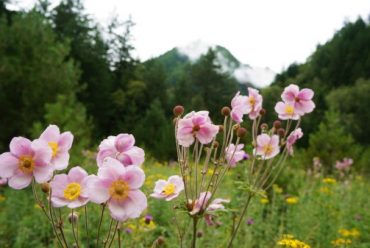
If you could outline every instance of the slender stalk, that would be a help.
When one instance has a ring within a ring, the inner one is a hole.
[[[71,213],[72,217],[71,218],[72,231],[73,235],[77,248],[79,248],[79,245],[75,230],[74,225],[76,223],[74,223],[76,219],[73,217],[75,217],[74,215],[74,211],[72,208]]]
[[[87,209],[87,205],[84,206],[85,220],[85,224],[86,234],[87,244],[87,248],[89,247],[89,239],[88,224],[88,220]]]
[[[104,212],[106,205],[104,204],[102,208],[101,215],[98,228],[97,239],[96,244],[98,248],[99,246],[99,239],[101,226],[104,214]]]
[[[107,243],[108,243],[110,236],[113,224],[113,220],[114,221],[112,217],[111,219],[109,229],[107,236],[107,237],[104,241],[104,246],[105,248]]]
[[[117,231],[118,237],[118,248],[121,248],[121,231],[119,227]]]
[[[55,234],[61,246],[64,247],[62,240],[61,240],[57,231],[57,229],[55,225],[55,221],[54,221],[52,212],[53,210],[51,203],[51,198],[52,192],[50,191],[52,191],[50,188],[49,195],[49,201],[48,199],[49,209],[50,219],[48,220],[50,220]],[[68,246],[67,242],[63,238],[66,247],[68,247]],[[37,193],[36,194],[37,196]]]
[[[113,236],[109,244],[108,248],[110,248],[113,242],[118,228],[119,222],[120,221],[117,221],[113,235]]]
[[[65,243],[67,248],[68,248],[68,244],[63,230],[63,224],[61,212],[61,210],[59,207],[59,225],[58,225],[62,238]],[[55,212],[53,211],[55,218],[57,218]]]
[[[39,205],[43,212],[50,222],[51,222],[51,220],[48,214],[42,201],[39,199],[36,188],[35,187],[35,180],[33,179],[31,184],[32,188],[33,194],[38,205]]]
[[[197,233],[197,229],[198,219],[197,217],[193,217],[193,233],[192,242],[192,246],[190,247],[195,248],[196,248]]]
[[[246,204],[244,207],[242,212],[235,229],[234,229],[230,240],[227,247],[230,248],[232,247],[232,244],[235,238],[241,223],[243,219],[245,214],[246,214],[248,207],[253,196],[252,194],[249,194]]]

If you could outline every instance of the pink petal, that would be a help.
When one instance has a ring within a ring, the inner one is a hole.
[[[91,176],[88,183],[88,192],[90,201],[94,202],[95,203],[100,204],[105,202],[110,198],[109,189],[103,185],[99,178],[95,176]]]
[[[166,185],[167,185],[167,181],[161,179],[157,181],[156,180],[155,186],[153,191],[155,191],[153,192],[157,194],[161,194],[161,193]]]
[[[123,205],[123,202],[116,201],[112,199],[108,202],[108,207],[110,211],[112,218],[118,221],[122,222],[128,219],[128,217],[125,209]]]
[[[108,157],[104,159],[103,166],[99,168],[98,173],[98,177],[101,178],[105,178],[115,181],[113,180],[117,180],[120,176],[125,174],[126,170],[124,166],[116,159],[109,157]]]
[[[34,153],[33,159],[35,160],[35,165],[38,166],[44,166],[49,165],[50,162],[52,157],[52,151],[51,149],[45,141],[41,140],[34,140],[31,145],[32,149],[33,149]]]
[[[265,134],[260,134],[262,135],[258,135],[257,138],[257,144],[258,146],[262,146],[266,145],[270,143],[270,139],[271,139],[269,135]]]
[[[103,164],[103,162],[106,157],[110,157],[114,155],[116,152],[117,151],[113,148],[114,149],[108,149],[100,150],[97,155],[97,163],[100,168]]]
[[[25,138],[21,137],[16,137],[12,139],[10,143],[10,152],[18,157],[26,155],[30,155],[31,156],[33,155],[33,151],[31,147],[31,141]]]
[[[33,174],[37,183],[44,183],[48,181],[52,178],[53,174],[53,168],[50,166],[35,166],[33,172]]]
[[[277,135],[273,135],[271,138],[270,143],[273,147],[274,145],[274,147],[279,145],[279,136]]]
[[[13,155],[9,152],[6,152],[0,155],[0,177],[3,178],[7,178],[12,177],[15,173],[19,166],[19,162],[18,158]]]
[[[147,199],[144,193],[139,190],[133,190],[129,193],[128,197],[123,203],[124,208],[126,212],[128,218],[135,218],[139,217],[142,212],[147,208]]]
[[[10,179],[9,177],[8,186],[14,189],[22,189],[28,187],[32,180],[32,174],[25,174],[22,172],[18,170]]]
[[[69,201],[63,198],[57,197],[52,196],[51,198],[52,206],[56,208],[62,207],[66,206],[69,202]]]
[[[128,183],[131,190],[140,188],[143,184],[145,180],[145,175],[143,170],[136,166],[132,166],[128,167],[124,175],[122,176],[121,177],[122,180]]]
[[[69,172],[68,174],[68,178],[69,182],[75,182],[80,183],[88,176],[87,172],[83,169],[81,167],[77,166],[78,167],[73,167]]]
[[[68,152],[57,153],[56,157],[52,158],[51,164],[53,165],[56,170],[63,170],[67,168],[69,163],[69,160],[70,156]]]
[[[207,144],[211,142],[218,132],[219,131],[219,127],[215,125],[211,124],[204,124],[206,125],[202,126],[198,133],[197,132],[196,136],[200,143],[205,144]]]
[[[61,151],[63,151],[65,152],[70,150],[71,149],[74,138],[74,137],[71,132],[65,132],[60,135],[60,136],[58,144],[59,147],[57,148]]]
[[[137,165],[139,166],[144,162],[145,158],[145,154],[143,149],[135,146],[133,147],[124,153],[126,159],[123,160],[125,166],[126,165]],[[122,160],[120,159],[119,159],[120,161]]]
[[[57,142],[59,140],[60,132],[59,128],[55,125],[49,125],[45,130],[40,136],[40,139],[45,141],[48,142]]]
[[[311,89],[305,88],[301,90],[298,95],[298,98],[303,100],[307,100],[307,101],[312,99],[314,95],[314,93]]]
[[[298,96],[299,92],[299,87],[296,85],[295,85],[292,84],[285,88],[281,96],[284,102],[292,103],[295,102],[295,97]]]
[[[53,179],[50,183],[50,184],[52,191],[52,196],[59,197],[61,198],[64,197],[64,191],[67,186],[69,183],[68,176],[65,174],[61,174],[59,175],[55,175]]]
[[[119,134],[116,138],[115,142],[115,146],[118,151],[120,152],[124,152],[133,147],[135,143],[135,139],[133,135],[129,134]]]
[[[280,101],[281,102],[278,102],[275,106],[275,111],[279,114],[283,114],[285,113],[285,109],[286,105],[285,103]]]
[[[67,206],[67,207],[72,209],[80,207],[85,205],[89,201],[88,198],[84,198],[80,197],[79,198],[73,201],[70,201]]]

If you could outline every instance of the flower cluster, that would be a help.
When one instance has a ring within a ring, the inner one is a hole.
[[[69,247],[64,237],[63,225],[59,225],[62,219],[57,220],[54,208],[68,207],[72,211],[69,216],[73,232],[75,231],[73,226],[79,217],[74,209],[84,206],[90,201],[102,205],[102,218],[106,205],[110,211],[111,218],[120,223],[129,219],[138,218],[147,207],[147,199],[145,195],[140,189],[145,180],[145,173],[139,166],[144,162],[145,156],[143,149],[135,146],[135,138],[130,134],[120,134],[116,136],[111,136],[101,142],[96,160],[98,170],[97,175],[89,175],[82,167],[78,166],[71,168],[68,173],[53,175],[59,170],[67,169],[70,157],[69,152],[72,146],[74,136],[69,132],[61,133],[57,125],[50,125],[37,139],[32,141],[23,137],[16,137],[11,140],[8,151],[0,155],[0,172],[1,184],[6,184],[15,189],[23,189],[31,184],[38,208],[42,210],[53,226],[54,233],[62,247]],[[42,191],[48,195],[48,207],[44,206],[44,201],[38,196],[36,187],[39,183]]]
[[[23,137],[16,137],[12,139],[9,146],[10,151],[0,155],[0,177],[7,180],[9,187],[16,189],[23,189],[30,185],[33,177],[37,183],[45,183],[51,179],[55,170],[63,170],[68,166],[69,156],[69,151],[72,145],[73,139],[73,135],[69,132],[65,132],[61,134],[59,128],[54,125],[50,125],[41,135],[38,139],[32,141]]]
[[[281,246],[288,248],[309,248],[311,247],[307,244],[301,241],[294,238],[294,236],[290,235],[284,235],[282,239],[277,242],[278,245]]]

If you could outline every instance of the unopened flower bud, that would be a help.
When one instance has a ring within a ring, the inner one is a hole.
[[[260,115],[265,115],[266,114],[266,110],[262,108],[260,111]]]
[[[281,121],[277,120],[276,119],[273,123],[273,125],[275,129],[279,129],[281,126]]]
[[[240,126],[237,130],[237,136],[241,138],[245,136],[247,132],[247,130],[245,128],[241,127]]]
[[[42,193],[43,192],[46,194],[48,194],[50,190],[50,187],[49,183],[42,183],[41,186]]]
[[[223,132],[224,130],[224,126],[222,125],[218,125],[219,127],[219,132]]]
[[[183,114],[184,112],[184,107],[180,105],[178,105],[174,107],[173,110],[174,115],[177,117]]]
[[[217,148],[219,146],[219,142],[217,141],[215,141],[213,145],[214,148]]]
[[[145,223],[147,224],[151,224],[150,223],[153,219],[154,218],[150,215],[146,215],[144,221],[145,219]]]
[[[196,235],[197,235],[197,238],[201,238],[203,236],[203,232],[202,231],[198,231]]]
[[[165,244],[165,238],[163,236],[159,236],[156,242],[157,244],[157,245],[161,246]]]
[[[224,116],[229,116],[231,111],[229,107],[226,106],[221,109],[221,114]]]
[[[266,123],[262,123],[260,127],[262,130],[267,130],[268,128],[268,124]]]
[[[71,223],[76,224],[78,222],[78,218],[79,218],[77,213],[71,213],[68,215],[68,219],[69,223],[73,224]]]
[[[284,128],[279,128],[277,131],[277,132],[280,137],[284,137],[285,136],[285,132]]]

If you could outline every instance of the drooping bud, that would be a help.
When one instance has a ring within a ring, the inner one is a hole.
[[[280,137],[284,137],[285,135],[285,129],[283,128],[279,128],[277,131],[277,132]]]
[[[260,127],[262,130],[267,130],[268,128],[268,124],[266,123],[262,123]]]
[[[231,111],[229,107],[226,106],[221,109],[221,114],[224,116],[229,116]]]
[[[281,126],[281,121],[277,120],[276,119],[273,123],[273,125],[275,129],[279,129]]]
[[[165,238],[163,236],[159,236],[156,242],[157,244],[157,245],[161,246],[165,244]]]
[[[265,115],[266,113],[266,111],[263,107],[260,111],[260,115]]]
[[[47,194],[50,192],[50,187],[49,183],[42,183],[41,186],[42,193],[43,191],[46,195]]]
[[[223,125],[219,125],[219,131],[220,133],[224,131],[224,126]]]
[[[177,117],[183,114],[184,112],[184,107],[180,105],[178,105],[174,107],[173,110],[174,115]]]
[[[219,142],[217,141],[215,141],[213,145],[214,148],[217,148],[219,146]]]
[[[197,238],[199,238],[203,237],[203,232],[202,231],[198,231],[196,235],[197,235]]]
[[[247,130],[245,128],[241,127],[240,126],[237,130],[237,136],[241,138],[245,136],[247,132]]]
[[[71,223],[75,224],[77,223],[79,218],[78,214],[74,212],[73,215],[71,212],[68,216],[68,219],[69,223],[73,224]]]

